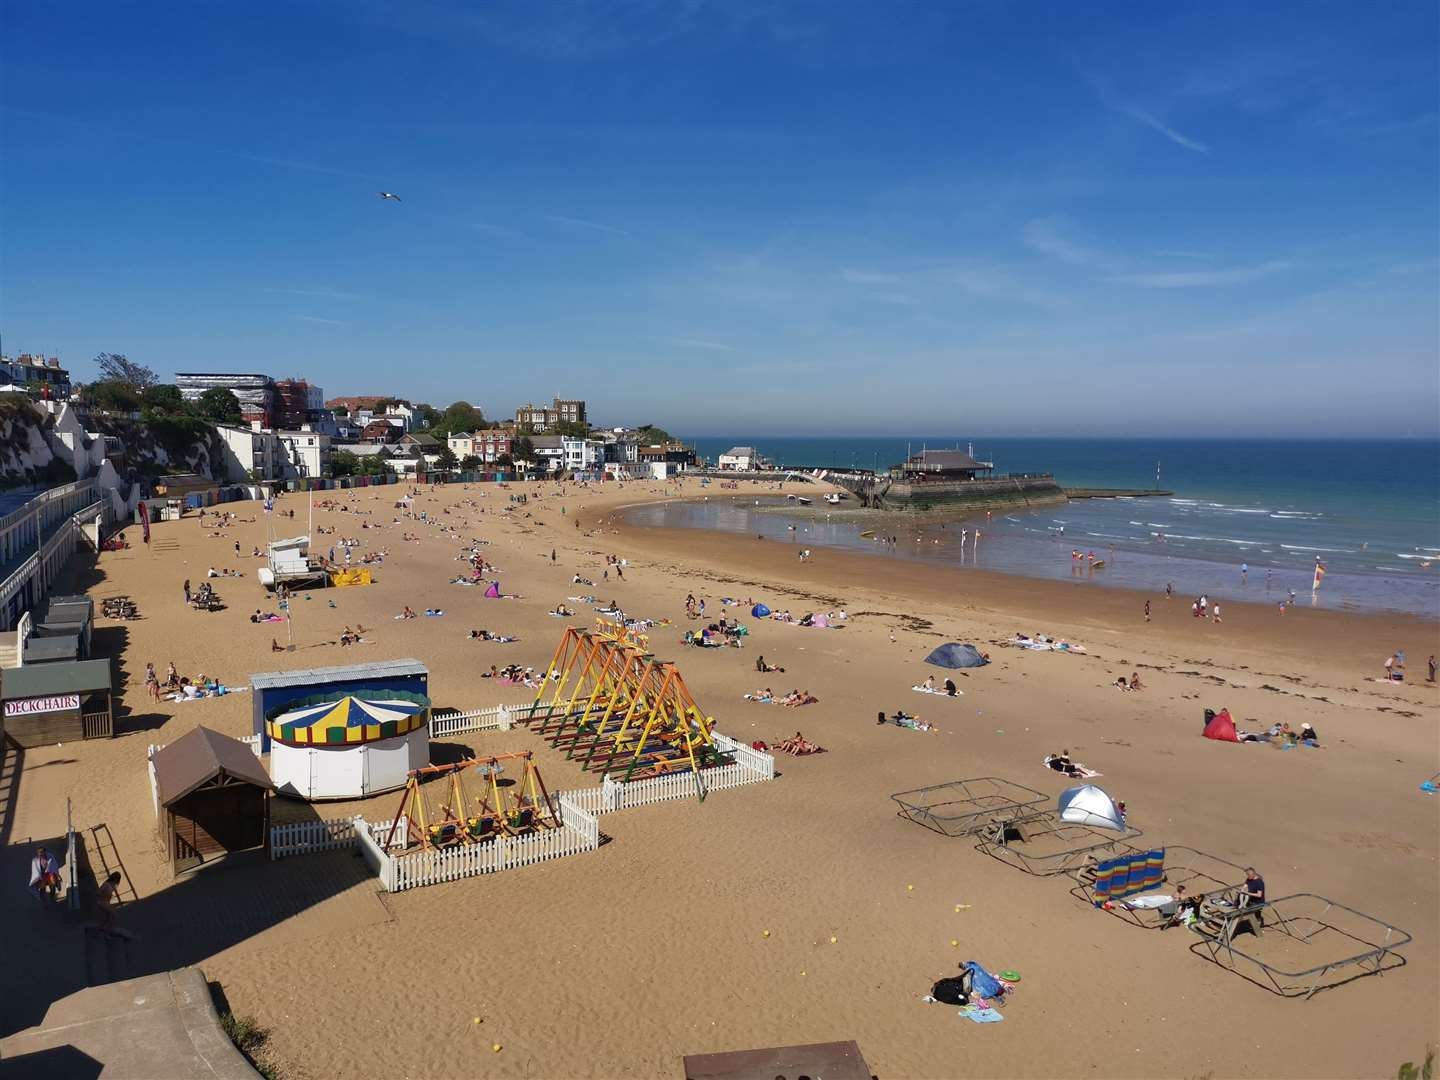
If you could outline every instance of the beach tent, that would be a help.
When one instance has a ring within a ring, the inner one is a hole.
[[[932,665],[954,669],[979,667],[989,663],[973,644],[948,643],[938,647],[926,657],[925,662]]]
[[[501,598],[500,584],[498,580],[493,580],[487,587],[483,595],[486,598]]]
[[[1123,832],[1125,827],[1123,818],[1108,794],[1096,785],[1076,785],[1063,791],[1059,797],[1059,815],[1062,822],[1115,830]]]
[[[763,603],[756,603],[751,610],[752,617],[761,618],[768,617],[771,613],[771,609]]]
[[[1240,742],[1232,718],[1226,713],[1220,713],[1213,717],[1204,729],[1204,737],[1219,741]]]

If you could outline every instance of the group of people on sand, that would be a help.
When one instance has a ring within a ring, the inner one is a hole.
[[[819,699],[805,690],[793,690],[782,698],[776,698],[771,688],[766,687],[745,695],[745,699],[761,703],[769,703],[795,707],[818,703]]]
[[[468,639],[499,643],[513,643],[518,641],[518,637],[496,634],[486,629],[470,629],[467,635]]]
[[[946,677],[937,688],[935,677],[931,675],[926,678],[920,689],[930,693],[941,693],[953,697],[957,695],[958,689],[953,679]]]
[[[343,647],[362,643],[364,640],[362,636],[367,630],[361,625],[357,624],[354,629],[347,625],[342,632],[339,638],[339,644]]]
[[[540,685],[540,681],[533,667],[523,667],[517,664],[512,664],[502,667],[492,665],[488,671],[482,672],[481,677],[502,682],[507,681],[514,684],[535,688]]]
[[[1122,675],[1117,678],[1114,684],[1116,688],[1126,692],[1145,690],[1144,684],[1141,682],[1138,672],[1133,672],[1131,676],[1128,680]]]

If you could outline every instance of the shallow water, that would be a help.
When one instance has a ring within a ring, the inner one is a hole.
[[[765,537],[800,547],[829,546],[1076,583],[1077,587],[1114,586],[1159,593],[1173,583],[1177,602],[1187,603],[1201,593],[1213,599],[1281,603],[1293,588],[1297,603],[1322,608],[1406,612],[1440,619],[1440,545],[1425,552],[1395,550],[1399,543],[1376,545],[1353,537],[1353,521],[1305,510],[1230,505],[1179,498],[1081,500],[1039,510],[942,523],[918,515],[900,520],[890,514],[869,523],[841,514],[827,520],[823,509],[803,518],[776,512],[780,499],[722,498],[718,494],[707,501],[652,504],[628,510],[626,520],[638,525],[704,528]],[[1317,553],[1328,569],[1320,589],[1312,593],[1312,576]],[[859,535],[868,529],[896,535],[894,544]],[[1106,565],[1092,570],[1089,554]]]

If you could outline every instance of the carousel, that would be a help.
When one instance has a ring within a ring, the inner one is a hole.
[[[362,691],[288,702],[265,720],[265,729],[270,741],[270,771],[278,793],[308,800],[359,798],[404,787],[411,772],[428,764],[430,700],[424,695],[385,689],[370,695]]]

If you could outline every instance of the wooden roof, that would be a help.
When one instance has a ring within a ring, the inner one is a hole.
[[[204,784],[221,776],[237,779],[268,791],[273,790],[274,786],[262,763],[246,744],[204,727],[197,728],[156,752],[153,761],[157,787],[162,805],[169,807]]]
[[[778,1077],[806,1076],[828,1080],[872,1080],[872,1073],[855,1041],[845,1041],[684,1056],[683,1062],[685,1080],[773,1080]]]

